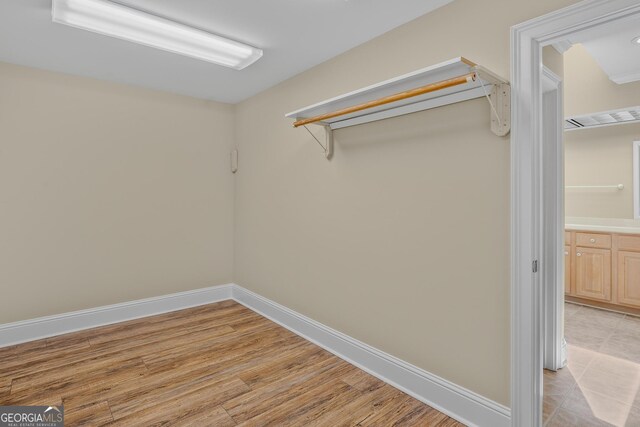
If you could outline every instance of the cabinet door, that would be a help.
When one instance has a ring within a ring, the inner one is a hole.
[[[634,252],[618,251],[618,299],[619,303],[633,306],[640,307],[640,253]]]
[[[564,251],[564,274],[565,280],[564,284],[565,294],[571,294],[571,246],[565,246]]]
[[[575,261],[576,287],[575,292],[576,296],[604,301],[611,301],[611,251],[607,249],[599,249],[593,248],[577,247]]]

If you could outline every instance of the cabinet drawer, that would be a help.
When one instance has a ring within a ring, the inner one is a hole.
[[[612,240],[611,235],[607,234],[584,233],[578,232],[576,234],[576,246],[599,248],[611,248],[611,244]]]
[[[626,235],[618,235],[618,249],[623,250],[640,251],[640,236]]]
[[[564,239],[565,245],[571,245],[571,232],[567,231],[565,231],[564,235]]]

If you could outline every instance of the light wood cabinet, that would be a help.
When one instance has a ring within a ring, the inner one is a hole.
[[[619,303],[640,307],[640,252],[618,251],[617,281],[618,299]]]
[[[564,259],[565,263],[565,280],[564,287],[567,300],[573,301],[640,315],[640,234],[624,234],[566,230],[565,235]]]
[[[611,250],[607,249],[576,247],[575,270],[575,292],[576,296],[606,301],[611,301]]]

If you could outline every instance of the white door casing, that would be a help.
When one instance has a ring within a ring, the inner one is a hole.
[[[547,168],[542,176],[544,193],[542,201],[543,205],[543,248],[549,249],[543,251],[541,259],[541,271],[543,294],[543,332],[544,336],[543,351],[543,368],[556,371],[566,364],[565,348],[563,344],[564,304],[564,163],[563,128],[563,87],[561,78],[543,66],[542,77],[542,112],[543,164],[550,164],[554,167]]]

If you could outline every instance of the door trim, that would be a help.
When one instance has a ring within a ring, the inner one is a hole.
[[[632,188],[634,199],[634,219],[640,219],[640,141],[633,141],[633,188]]]
[[[546,192],[543,203],[544,215],[543,221],[544,227],[543,234],[545,250],[541,259],[543,287],[544,326],[543,367],[555,371],[563,367],[566,363],[564,340],[564,290],[565,272],[564,211],[564,155],[563,132],[563,80],[544,66],[542,70],[543,104],[543,163],[555,164],[543,176],[543,187]]]

